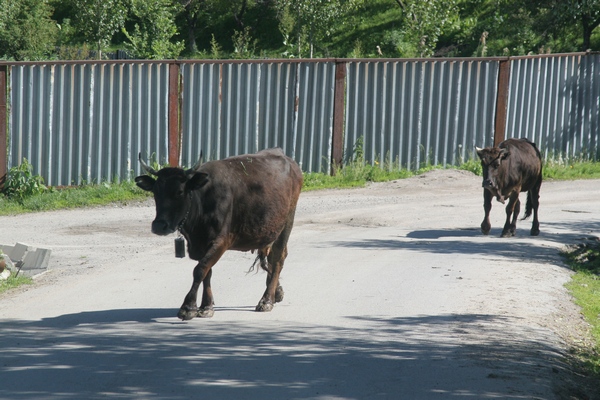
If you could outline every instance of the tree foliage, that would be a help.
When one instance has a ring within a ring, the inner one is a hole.
[[[126,46],[137,58],[154,59],[172,59],[177,58],[185,46],[183,41],[172,41],[172,39],[178,32],[177,27],[174,22],[176,14],[181,10],[181,6],[172,3],[171,0],[131,0],[131,13],[135,18],[135,23],[133,31],[129,32],[123,27],[123,32],[129,41]]]
[[[109,44],[114,34],[121,29],[125,22],[127,15],[127,9],[124,0],[65,0],[71,2],[74,12],[74,19],[79,33],[83,36],[84,40],[95,44],[98,54],[98,58],[101,58],[102,49]]]
[[[56,24],[51,18],[53,10],[45,0],[0,0],[0,46],[0,57],[11,58],[18,61],[29,60],[41,60],[51,56],[58,32]]]
[[[106,49],[127,48],[138,57],[153,58],[198,57],[202,58],[309,57],[413,57],[521,55],[535,53],[600,50],[600,0],[146,0],[0,0],[0,58],[19,60],[34,60],[75,55],[85,56],[89,53],[80,49],[87,45],[97,49],[98,56]],[[76,50],[62,51],[63,46]]]

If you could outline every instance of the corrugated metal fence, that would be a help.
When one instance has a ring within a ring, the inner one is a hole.
[[[598,159],[600,76],[600,54],[574,54],[510,58],[462,59],[418,59],[207,61],[168,61],[0,63],[0,143],[6,140],[7,148],[0,147],[0,175],[26,157],[50,186],[129,179],[139,173],[138,153],[161,163],[193,165],[202,150],[205,159],[215,159],[280,146],[308,172],[327,171],[332,164],[347,162],[354,156],[356,144],[361,143],[366,162],[414,168],[424,165],[455,165],[474,156],[474,146],[490,146],[505,137],[527,137],[537,142],[546,157],[570,157]]]
[[[598,141],[600,129],[600,54],[568,54],[555,57],[525,57],[513,59],[511,65],[510,97],[506,121],[506,137],[526,137],[537,143],[548,158],[600,159],[600,151]]]

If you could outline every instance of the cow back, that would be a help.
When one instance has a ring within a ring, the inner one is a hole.
[[[210,241],[217,237],[230,237],[232,242],[230,248],[236,250],[250,250],[263,247],[275,241],[289,220],[293,218],[303,181],[302,173],[295,161],[285,155],[281,149],[268,149],[254,154],[242,155],[205,163],[196,171],[208,175],[208,183],[193,193],[195,203],[200,205],[201,211],[195,220],[194,237],[201,238],[203,242]]]

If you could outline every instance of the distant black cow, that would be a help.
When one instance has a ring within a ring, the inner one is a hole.
[[[179,318],[187,320],[197,317],[211,317],[214,312],[214,303],[210,280],[213,266],[227,250],[252,251],[257,250],[257,260],[263,269],[267,271],[267,287],[260,301],[256,307],[256,311],[271,311],[275,303],[283,299],[284,292],[279,283],[279,278],[287,253],[287,242],[292,229],[296,207],[303,181],[302,173],[295,161],[285,155],[281,149],[268,149],[255,154],[242,155],[205,163],[187,170],[169,167],[156,171],[140,160],[145,171],[158,179],[145,175],[135,177],[136,184],[142,189],[153,192],[156,205],[156,217],[152,224],[152,232],[159,235],[166,235],[179,230],[187,240],[189,257],[198,261],[193,273],[193,284],[178,313]],[[204,283],[200,308],[197,307],[197,294],[200,283]]]
[[[501,143],[498,147],[476,148],[483,170],[484,205],[485,215],[481,227],[482,233],[487,235],[491,228],[489,216],[493,196],[503,204],[508,197],[509,203],[506,208],[507,218],[501,236],[506,237],[515,236],[516,222],[520,209],[519,192],[528,192],[524,219],[528,218],[533,211],[534,217],[530,233],[534,236],[539,234],[538,210],[539,204],[539,193],[542,182],[542,162],[540,153],[535,144],[527,139],[509,139]]]

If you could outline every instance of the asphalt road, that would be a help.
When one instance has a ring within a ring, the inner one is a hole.
[[[255,257],[251,253],[228,252],[215,267],[212,281],[216,304],[215,317],[182,322],[175,316],[191,283],[193,260],[173,258],[173,237],[156,237],[148,231],[155,212],[151,203],[0,218],[0,244],[22,243],[52,249],[50,270],[36,279],[35,285],[0,296],[0,399],[333,399],[542,399],[593,398],[564,359],[573,343],[585,339],[585,325],[563,285],[571,278],[558,253],[563,246],[600,234],[600,181],[546,182],[542,185],[540,210],[541,236],[529,237],[530,221],[519,221],[517,238],[498,238],[505,217],[502,204],[493,203],[491,236],[484,236],[478,231],[483,215],[480,179],[463,171],[436,171],[410,179],[374,185],[361,189],[302,193],[282,279],[286,297],[268,314],[253,311],[264,290],[265,273],[248,271]]]

